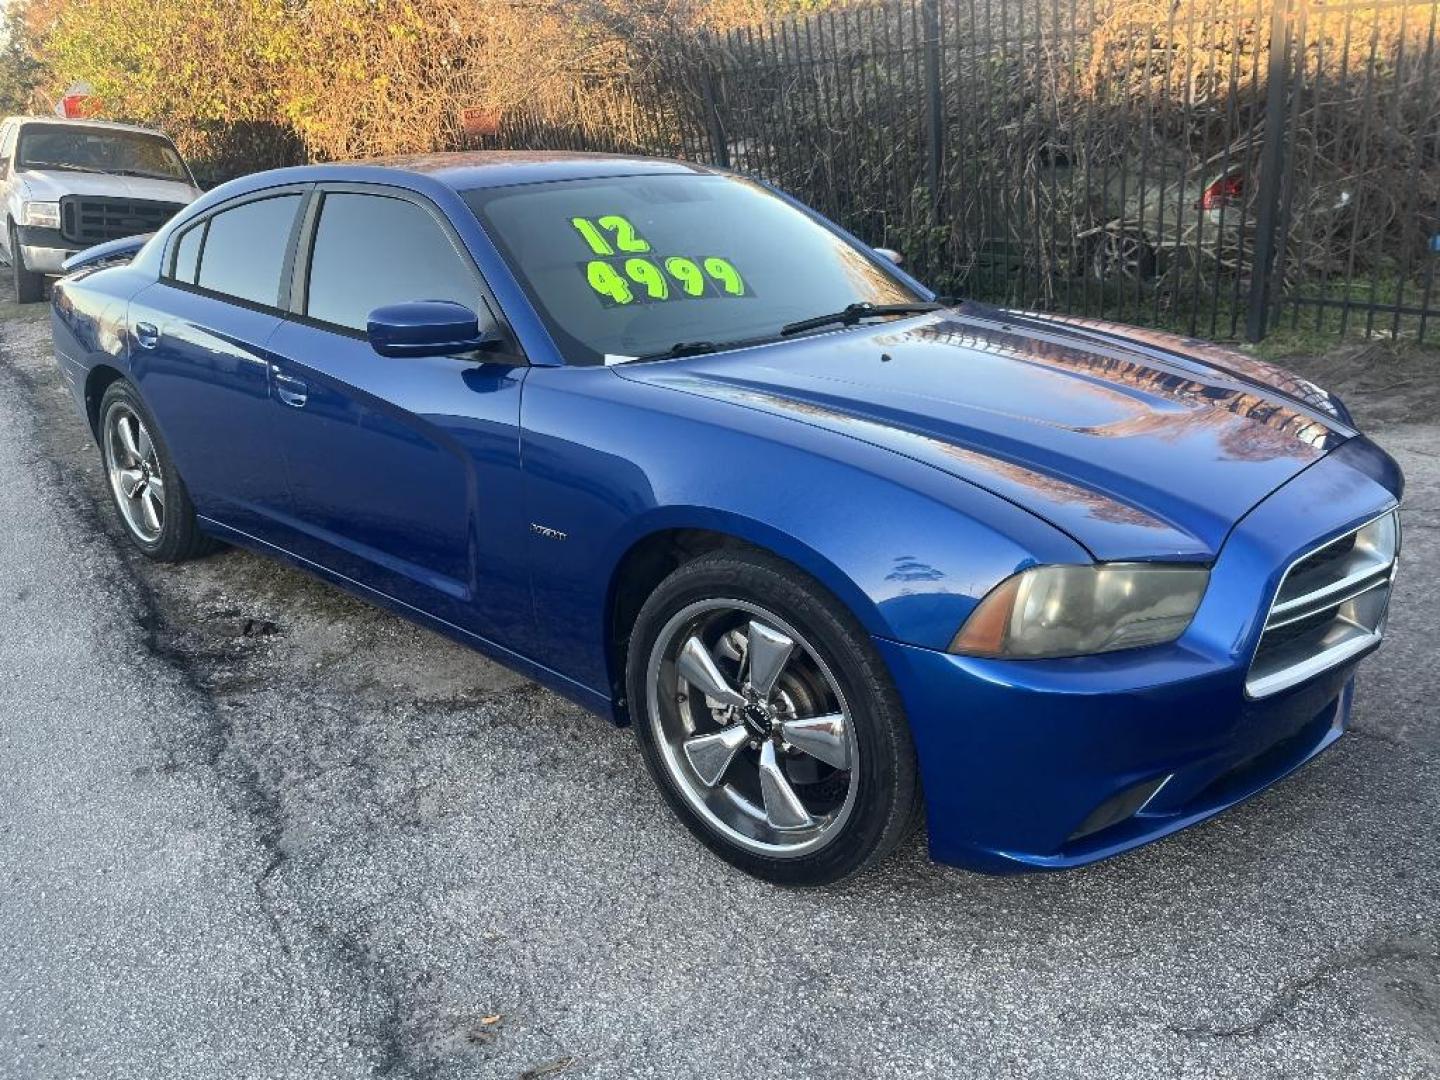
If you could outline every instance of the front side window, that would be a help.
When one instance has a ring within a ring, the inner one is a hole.
[[[53,169],[91,172],[189,182],[189,174],[179,154],[168,140],[161,136],[139,132],[59,124],[26,124],[20,135],[18,153],[18,169]]]
[[[200,287],[268,307],[280,306],[280,289],[285,257],[301,195],[289,194],[252,201],[216,214],[209,220],[196,282]],[[193,229],[182,239],[182,245],[198,230]]]
[[[312,249],[305,310],[309,317],[351,330],[364,331],[370,312],[381,306],[423,300],[450,300],[476,311],[484,322],[486,314],[473,271],[435,219],[424,209],[408,200],[369,194],[331,193],[324,195]]]
[[[687,173],[539,183],[468,191],[464,196],[504,255],[570,363],[587,363],[663,352],[679,342],[708,341],[719,345],[774,336],[786,323],[840,310],[851,303],[908,303],[921,298],[850,243],[752,181],[727,176]]]

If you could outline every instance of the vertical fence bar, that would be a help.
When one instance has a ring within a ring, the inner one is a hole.
[[[1399,21],[1393,60],[1392,81],[1389,91],[1393,108],[1389,126],[1390,138],[1397,138],[1401,130],[1401,88],[1404,82],[1406,21],[1411,5],[1403,2],[1399,7]],[[1365,337],[1370,338],[1374,332],[1378,305],[1379,276],[1387,239],[1384,229],[1376,229],[1371,254],[1370,288],[1368,293]],[[1397,212],[1401,220],[1407,222],[1412,219],[1411,194],[1406,189],[1399,194]],[[1391,265],[1391,273],[1399,277],[1398,266]],[[1398,327],[1399,309],[1396,303],[1394,317]]]
[[[1399,336],[1406,289],[1413,265],[1413,255],[1417,245],[1412,242],[1404,244],[1397,275],[1398,280],[1391,331],[1392,338]],[[1419,166],[1423,151],[1424,139],[1419,137],[1413,146],[1405,199],[1404,218],[1409,219],[1416,214],[1415,199],[1419,178]],[[1430,66],[1435,44],[1436,18],[1440,11],[1440,5],[1431,5],[1427,41],[1424,51],[1423,70],[1419,99],[1423,103],[1428,102]],[[1402,71],[1397,69],[1397,85],[1395,91],[1397,110],[1396,131],[1401,130],[1400,108],[1405,84]]]
[[[724,168],[729,168],[729,154],[724,125],[719,110],[715,88],[712,41],[708,33],[701,33],[700,40],[702,53],[700,62],[699,77],[707,129],[713,162]]]
[[[1167,247],[1165,243],[1166,194],[1167,190],[1167,151],[1162,148],[1159,165],[1158,194],[1155,217],[1156,256],[1152,321],[1158,324],[1161,315],[1162,297],[1171,286],[1176,268],[1171,263],[1178,258],[1178,245]],[[1162,139],[1168,135],[1172,101],[1171,87],[1175,46],[1175,16],[1177,5],[1172,5],[1168,13],[1164,38],[1165,56],[1158,109],[1158,124]],[[1182,185],[1185,165],[1182,159],[1180,170]],[[1152,135],[1155,117],[1152,113]]]
[[[997,185],[993,182],[993,157],[983,170],[977,169],[976,173],[982,193],[985,222],[976,259],[986,259],[988,281],[985,299],[995,299],[999,291],[1001,277],[997,265],[1003,254],[1000,238],[1002,230],[1008,227],[1002,223],[1003,207],[997,207],[996,194]],[[992,0],[983,0],[983,7],[979,15],[984,21],[984,38],[981,53],[977,58],[978,78],[982,84],[985,97],[983,126],[971,124],[980,129],[975,145],[977,162],[981,157],[981,149],[987,138],[992,138],[996,125],[994,112],[995,48]],[[976,281],[980,277],[977,266]]]
[[[1286,136],[1286,102],[1288,87],[1292,0],[1274,0],[1271,17],[1264,138],[1261,156],[1254,264],[1252,270],[1246,329],[1247,340],[1254,342],[1262,341],[1268,326],[1268,304],[1270,296],[1270,276],[1275,249]]]
[[[1306,79],[1307,23],[1310,0],[1296,0],[1296,16],[1291,34],[1293,62],[1286,68],[1291,82],[1287,139],[1289,152],[1284,155],[1284,182],[1281,194],[1275,261],[1267,303],[1267,333],[1278,326],[1287,298],[1285,291],[1285,277],[1291,242],[1291,225],[1295,199],[1297,165],[1294,159],[1301,153],[1300,113]]]
[[[1380,38],[1381,20],[1379,10],[1370,10],[1371,26],[1369,56],[1366,65],[1365,83],[1358,149],[1361,156],[1360,171],[1370,168],[1371,122],[1373,117],[1378,45]],[[1366,187],[1361,187],[1357,194],[1345,270],[1344,289],[1340,320],[1340,331],[1342,335],[1346,333],[1353,304],[1353,294],[1360,226],[1364,219],[1362,211],[1371,202],[1364,197],[1368,194]]]
[[[928,176],[930,203],[933,211],[938,215],[941,203],[941,178],[944,174],[944,125],[942,107],[941,67],[939,54],[940,36],[940,18],[937,0],[922,0],[924,29],[924,56],[927,105],[926,128],[928,147]]]
[[[772,158],[772,171],[768,179],[788,189],[793,183],[792,159],[797,147],[796,136],[791,116],[794,88],[792,84],[788,42],[783,36],[783,29],[772,20],[767,26],[762,38],[769,45],[770,59],[777,83],[778,124],[785,148],[783,154],[777,146]]]
[[[1431,300],[1436,274],[1436,267],[1440,260],[1440,250],[1435,250],[1431,247],[1436,241],[1431,238],[1424,238],[1427,242],[1425,283],[1421,293],[1417,340],[1423,343],[1426,339],[1428,322],[1432,313]],[[1428,101],[1431,82],[1431,70],[1437,43],[1437,9],[1432,6],[1425,62],[1423,101]],[[1427,136],[1426,132],[1417,132],[1415,151],[1417,162],[1424,153]],[[1434,158],[1440,161],[1440,125],[1432,133]],[[1440,236],[1440,220],[1432,223],[1438,229],[1434,236]],[[1397,305],[1403,303],[1403,288],[1397,299]]]
[[[1095,100],[1095,95],[1087,80],[1083,126],[1083,134],[1072,143],[1072,178],[1075,163],[1079,163],[1083,188],[1081,195],[1079,224],[1088,230],[1094,226],[1096,217],[1104,219],[1103,211],[1097,216],[1094,210],[1094,192],[1092,188],[1092,158]],[[1090,306],[1091,284],[1093,274],[1091,249],[1098,240],[1098,234],[1089,238],[1088,242],[1075,248],[1075,259],[1080,263],[1081,287],[1081,314],[1088,317],[1091,313]],[[1098,20],[1095,0],[1087,0],[1084,28],[1086,34],[1092,34]],[[1072,17],[1076,16],[1077,0],[1071,0]],[[1077,17],[1073,19],[1078,35],[1080,24]],[[1073,47],[1078,51],[1080,47],[1078,40]],[[1087,61],[1093,60],[1087,53]]]
[[[1268,47],[1273,44],[1272,27],[1267,27],[1266,45],[1269,52],[1264,80],[1262,82],[1261,51],[1258,47],[1252,50],[1250,69],[1250,86],[1248,122],[1245,127],[1244,148],[1239,159],[1246,179],[1257,166],[1257,116],[1260,124],[1264,122],[1262,91],[1270,88],[1269,63],[1274,51]],[[1236,337],[1242,322],[1242,311],[1248,315],[1248,297],[1242,302],[1242,274],[1238,268],[1244,266],[1247,235],[1251,241],[1251,286],[1258,274],[1253,250],[1254,227],[1242,202],[1234,218],[1237,231],[1237,272],[1233,274],[1228,307],[1230,318],[1227,336]],[[1254,22],[1256,26],[1264,25],[1267,8],[1264,0],[1256,2]],[[1247,119],[1237,104],[1236,119]],[[1265,145],[1262,131],[1259,151],[1263,153]],[[1268,264],[1260,277],[1267,278],[1270,270]],[[1273,0],[1270,10],[1273,24]]]

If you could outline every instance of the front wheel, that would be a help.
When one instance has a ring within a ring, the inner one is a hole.
[[[22,304],[37,302],[43,298],[44,282],[44,275],[25,269],[24,256],[21,247],[17,228],[12,222],[9,227],[10,262],[12,268],[13,284],[17,302]]]
[[[863,627],[819,585],[792,567],[759,553],[723,551],[701,557],[671,573],[648,600],[638,618],[628,652],[628,690],[636,733],[650,770],[670,806],[706,845],[741,870],[781,885],[820,885],[836,881],[879,861],[901,841],[917,819],[920,797],[913,744],[898,696]]]

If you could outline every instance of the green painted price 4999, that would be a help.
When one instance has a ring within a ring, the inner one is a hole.
[[[571,218],[570,223],[595,257],[582,264],[585,278],[590,287],[607,306],[667,301],[671,299],[741,297],[752,295],[747,284],[733,263],[720,256],[654,255],[650,244],[627,219],[620,215],[608,214],[593,219],[580,217]]]

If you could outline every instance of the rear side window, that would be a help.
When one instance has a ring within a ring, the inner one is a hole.
[[[296,213],[302,200],[299,194],[291,194],[250,202],[215,215],[209,220],[196,285],[232,297],[277,308],[285,257]]]
[[[173,276],[176,280],[191,284],[195,282],[201,248],[206,226],[203,222],[200,226],[193,227],[183,234],[176,245]]]
[[[383,305],[422,300],[451,300],[477,311],[484,323],[486,314],[473,271],[435,219],[421,207],[402,199],[367,194],[333,193],[324,196],[313,245],[307,292],[306,312],[311,318],[354,330],[365,330],[370,311]]]

